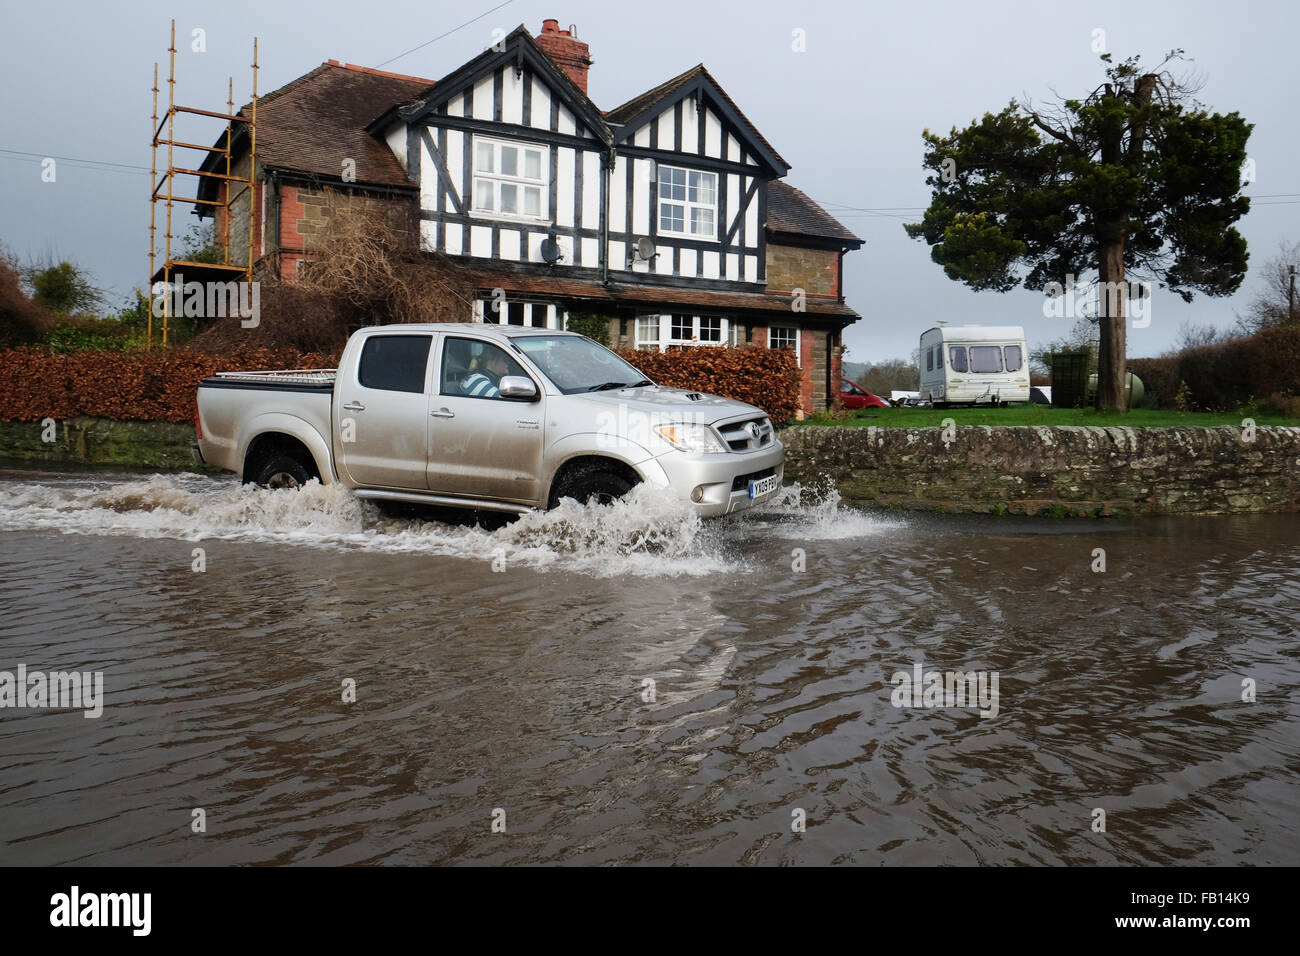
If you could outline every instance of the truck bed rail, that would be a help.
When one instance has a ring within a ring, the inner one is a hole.
[[[252,383],[277,383],[322,386],[330,386],[334,384],[337,373],[337,369],[316,369],[314,370],[250,371],[220,372],[213,377],[229,381],[246,381]]]

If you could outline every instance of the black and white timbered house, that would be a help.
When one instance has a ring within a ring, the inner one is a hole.
[[[701,64],[605,113],[587,96],[588,47],[549,19],[535,38],[522,26],[448,75],[409,94],[418,81],[331,63],[335,70],[351,70],[349,102],[366,100],[357,90],[371,83],[388,101],[374,102],[362,129],[388,156],[374,163],[387,195],[416,203],[422,248],[452,257],[467,268],[479,289],[472,311],[476,320],[562,328],[571,312],[608,317],[613,345],[647,349],[751,343],[794,349],[804,374],[805,410],[825,408],[837,390],[841,330],[860,316],[844,303],[842,256],[863,243],[805,195],[782,182],[790,167]],[[294,222],[278,206],[277,235],[294,234]],[[312,109],[312,97],[302,96],[301,109]],[[267,121],[259,115],[259,138]]]

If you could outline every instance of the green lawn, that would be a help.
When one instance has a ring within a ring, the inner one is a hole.
[[[1300,425],[1300,420],[1244,409],[1236,412],[1202,413],[1136,409],[1124,414],[1086,409],[1060,409],[1036,404],[1003,408],[977,407],[957,407],[945,409],[906,407],[861,410],[842,413],[846,417],[836,418],[825,415],[813,416],[798,424],[813,425],[905,427],[938,427],[949,417],[957,426],[972,425],[1030,426],[1035,425],[1160,427],[1165,426],[1241,426],[1243,418],[1251,417],[1257,425]]]

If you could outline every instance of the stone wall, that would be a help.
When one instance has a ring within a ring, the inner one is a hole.
[[[56,422],[52,443],[44,441],[46,431],[40,423],[0,422],[0,460],[27,461],[58,465],[116,465],[154,469],[213,470],[198,467],[191,458],[190,445],[195,439],[195,428],[191,425],[156,422],[128,422],[88,417],[77,417]]]
[[[1300,427],[1258,427],[1249,442],[1242,428],[1012,427],[966,426],[948,430],[834,426],[794,426],[781,432],[787,451],[785,482],[817,482],[827,474],[845,499],[907,509],[989,513],[1075,515],[1203,514],[1300,510]]]
[[[813,249],[779,245],[769,242],[766,248],[766,289],[769,293],[790,294],[795,288],[802,288],[809,296],[837,297],[839,293],[839,250]]]

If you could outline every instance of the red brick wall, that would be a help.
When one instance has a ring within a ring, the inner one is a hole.
[[[800,332],[801,388],[801,395],[805,414],[812,414],[814,410],[814,386],[812,374],[814,370],[814,363],[813,359],[815,342],[813,330],[803,328]]]
[[[838,344],[830,350],[831,384],[830,406],[834,408],[841,406],[841,394],[839,388],[839,384],[842,377],[842,346]],[[841,334],[836,333],[835,337],[836,341],[840,340]]]

